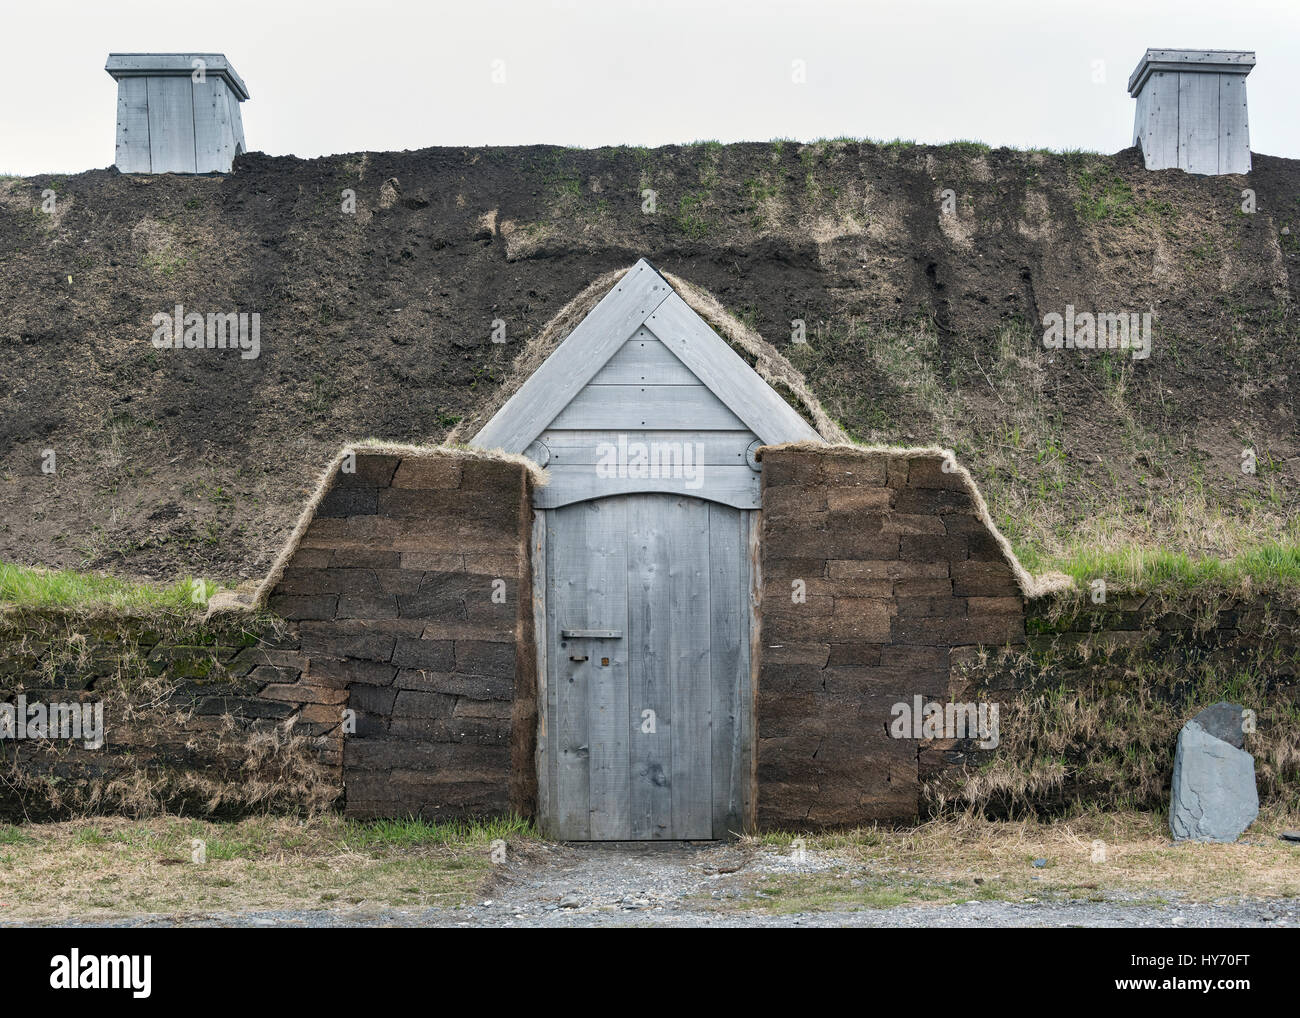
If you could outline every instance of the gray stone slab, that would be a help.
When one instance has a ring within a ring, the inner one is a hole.
[[[1253,756],[1209,733],[1195,719],[1186,724],[1179,735],[1174,765],[1170,812],[1170,827],[1175,840],[1234,842],[1258,816],[1258,797]]]

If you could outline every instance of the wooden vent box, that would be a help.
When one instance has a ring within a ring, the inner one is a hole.
[[[246,86],[222,53],[117,53],[109,55],[106,70],[118,83],[116,139],[116,166],[122,173],[229,173],[235,156],[246,150],[239,104],[249,98]]]
[[[1129,92],[1137,101],[1133,143],[1142,147],[1147,170],[1174,168],[1201,175],[1248,173],[1251,169],[1246,90],[1246,78],[1255,63],[1255,52],[1214,50],[1148,49],[1128,81]]]

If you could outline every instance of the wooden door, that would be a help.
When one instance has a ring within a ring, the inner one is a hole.
[[[544,828],[555,837],[571,840],[712,839],[738,833],[745,819],[750,771],[750,512],[681,495],[648,493],[601,498],[545,512],[546,715],[541,773]]]

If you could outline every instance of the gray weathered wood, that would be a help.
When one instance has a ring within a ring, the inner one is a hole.
[[[172,53],[168,54],[110,54],[105,70],[119,83],[116,163],[121,172],[229,172],[234,156],[245,149],[240,102],[249,98],[246,87],[223,54]]]
[[[677,385],[701,385],[700,380],[666,347],[644,327],[637,331],[591,380],[591,385],[619,384],[643,384],[648,382]]]
[[[480,448],[500,448],[509,452],[520,452],[549,425],[610,358],[644,322],[646,317],[671,293],[671,289],[643,258],[623,278],[596,306],[538,369],[521,386],[490,421],[471,440],[470,444]]]
[[[671,543],[668,575],[659,580],[668,584],[670,613],[669,637],[671,765],[670,782],[672,815],[671,836],[678,839],[707,839],[712,837],[713,797],[711,737],[712,689],[711,664],[710,553],[709,504],[695,499],[659,496],[636,496],[650,500]],[[734,585],[738,578],[733,574],[729,581]]]
[[[746,450],[755,437],[751,431],[710,431],[700,432],[638,429],[621,433],[629,446],[655,444],[662,448],[673,443],[689,442],[699,447],[702,457],[697,461],[708,466],[746,464]],[[620,436],[613,436],[607,431],[583,430],[548,430],[542,434],[540,441],[546,448],[548,465],[595,465],[608,455],[608,449],[599,447],[615,444]]]
[[[598,476],[593,466],[576,464],[561,465],[553,463],[548,467],[549,483],[535,492],[534,506],[540,508],[554,508],[614,494],[640,492],[668,492],[706,499],[739,508],[755,509],[761,506],[760,475],[751,470],[748,465],[702,466],[689,478],[685,476],[609,478]]]
[[[1136,94],[1143,89],[1150,77],[1159,72],[1180,73],[1190,71],[1217,74],[1248,74],[1255,64],[1255,53],[1250,51],[1173,49],[1147,49],[1128,81],[1129,94]]]
[[[200,173],[228,172],[234,157],[234,143],[230,112],[231,98],[224,80],[210,75],[203,83],[192,83],[192,100],[194,108],[194,139],[196,171]]]
[[[534,491],[534,507],[545,516],[545,583],[546,699],[539,780],[547,782],[544,831],[565,839],[698,839],[729,836],[752,828],[754,811],[753,712],[757,521],[761,479],[747,455],[755,443],[819,439],[815,431],[642,261],[639,276],[606,297],[475,437],[472,444],[521,451],[546,464],[551,480]]]
[[[1213,74],[1185,73],[1179,75],[1179,103],[1178,116],[1179,138],[1179,167],[1191,173],[1214,174],[1218,172],[1219,135],[1219,76]]]
[[[1250,148],[1245,76],[1220,75],[1219,140],[1218,172],[1224,174],[1249,173],[1251,169]]]
[[[631,837],[640,840],[672,839],[672,772],[672,611],[670,577],[672,538],[654,496],[628,496],[629,579],[629,698],[632,725],[630,803]],[[653,731],[642,731],[650,726],[646,711],[653,711]]]
[[[1179,77],[1178,73],[1160,72],[1151,77],[1142,93],[1145,100],[1144,136],[1143,147],[1147,168],[1162,168],[1178,166],[1178,132],[1176,127],[1178,114],[1178,85]],[[1165,126],[1172,123],[1172,130]]]
[[[1246,100],[1246,78],[1255,64],[1255,53],[1247,51],[1149,49],[1129,78],[1129,91],[1136,101],[1134,140],[1141,144],[1147,169],[1178,167],[1197,174],[1246,173],[1251,168]]]
[[[744,795],[748,785],[748,747],[751,739],[746,724],[746,701],[750,682],[749,627],[749,513],[714,504],[709,506],[710,606],[710,638],[712,701],[712,828],[715,839],[742,833],[745,821]]]
[[[117,131],[115,164],[121,173],[147,173],[151,172],[147,86],[144,78],[124,78],[118,82]]]
[[[552,644],[548,631],[547,601],[546,594],[548,567],[546,548],[547,512],[534,510],[532,523],[530,553],[534,646],[537,676],[538,723],[535,756],[535,763],[538,785],[538,825],[543,834],[554,835],[554,820],[551,798],[555,783],[549,748],[549,720],[552,715],[551,691],[548,679],[551,665],[548,659],[548,649]]]
[[[202,61],[206,78],[220,77],[227,83],[235,97],[242,101],[250,99],[247,87],[223,53],[110,53],[104,69],[118,81],[130,77],[152,77],[171,76],[189,79],[196,69],[195,60]]]
[[[230,107],[231,123],[234,145],[233,155],[238,156],[248,151],[245,139],[244,129],[242,121],[242,111],[238,102],[233,102]]]
[[[821,441],[820,436],[793,408],[737,355],[677,294],[673,293],[645,320],[648,327],[721,401],[767,444],[804,440]]]
[[[146,78],[147,86],[151,172],[156,173],[171,172],[196,173],[194,142],[194,115],[189,77],[150,77]]]
[[[762,637],[759,612],[762,583],[761,556],[762,526],[762,511],[748,512],[748,574],[749,578],[748,601],[749,678],[742,703],[741,724],[744,737],[742,787],[743,832],[748,834],[756,832],[757,786],[756,705],[762,656]]]
[[[552,575],[546,586],[545,630],[551,634],[546,669],[549,690],[544,737],[538,739],[549,759],[539,770],[539,811],[545,803],[543,830],[555,837],[574,840],[693,839],[731,836],[751,821],[751,642],[751,514],[691,498],[654,493],[607,498],[546,512],[545,558]]]
[[[586,687],[588,707],[590,838],[598,840],[624,840],[630,836],[630,817],[628,812],[629,764],[629,696],[627,640],[586,637],[561,641],[587,659],[579,668]],[[584,562],[571,564],[572,569],[586,572],[586,611],[579,616],[569,616],[569,625],[587,630],[610,630],[621,634],[626,630],[628,613],[627,503],[620,499],[606,499],[573,509],[587,516]]]
[[[548,560],[548,643],[550,680],[554,688],[551,749],[554,759],[553,817],[558,837],[586,841],[590,836],[590,763],[588,690],[583,662],[571,661],[568,645],[558,635],[564,619],[585,618],[588,593],[586,547],[589,515],[587,504],[548,514],[547,552]]]
[[[644,260],[640,260],[470,442],[473,446],[521,452],[545,429],[624,429],[657,427],[705,430],[723,427],[715,412],[697,421],[690,387],[646,394],[645,412],[668,415],[666,423],[656,425],[628,404],[626,389],[609,390],[605,383],[629,377],[631,372],[619,363],[596,385],[589,385],[616,354],[625,354],[633,337],[656,337],[677,361],[662,360],[653,383],[648,376],[653,366],[646,361],[647,388],[683,377],[678,362],[748,428],[768,443],[801,440],[820,441],[816,431],[700,318]],[[589,411],[598,416],[583,420]]]
[[[644,385],[591,385],[581,390],[550,424],[553,429],[603,429],[625,431],[634,429],[725,430],[741,430],[746,425],[704,385]]]

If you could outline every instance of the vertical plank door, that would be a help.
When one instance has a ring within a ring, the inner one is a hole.
[[[547,777],[551,784],[553,836],[566,840],[588,840],[590,836],[590,795],[588,722],[587,670],[585,662],[573,660],[583,656],[584,649],[561,638],[562,627],[585,626],[587,593],[587,548],[588,503],[550,514],[546,544],[548,588],[548,624],[546,633],[550,756]]]
[[[548,511],[545,537],[546,601],[547,749],[543,763],[549,834],[565,840],[688,840],[721,838],[740,831],[748,794],[751,719],[748,707],[750,691],[749,512],[672,493],[644,493],[593,500]]]

